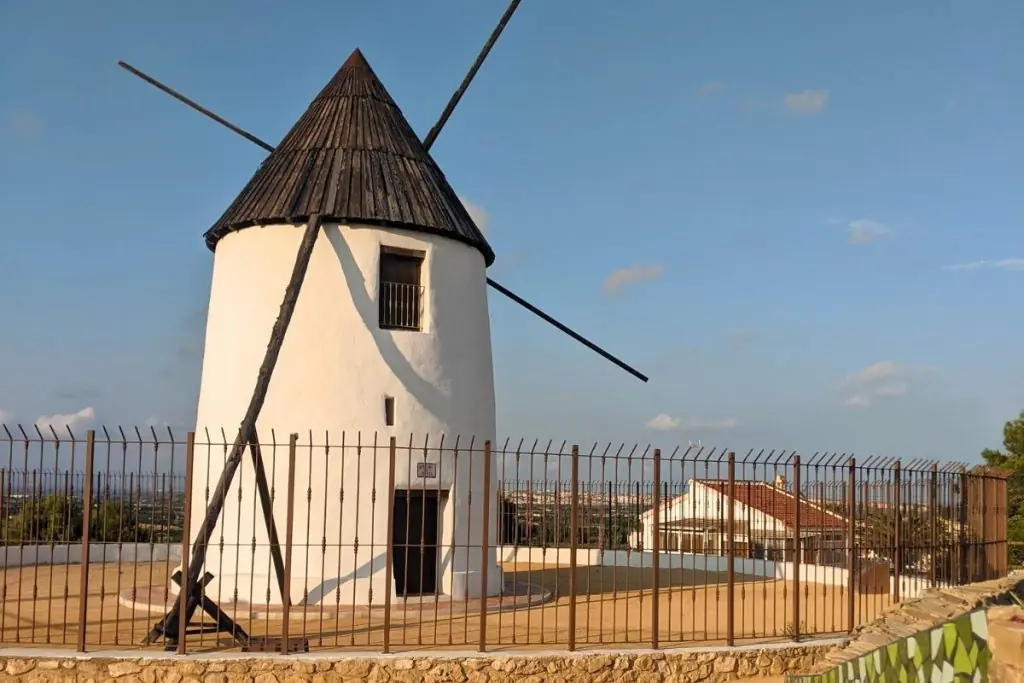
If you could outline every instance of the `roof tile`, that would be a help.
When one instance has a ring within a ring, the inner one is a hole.
[[[735,497],[736,501],[781,521],[788,527],[795,527],[797,506],[795,495],[765,482],[743,480],[735,482]],[[799,506],[801,527],[806,529],[817,528],[841,528],[846,524],[842,516],[825,510],[801,498]],[[728,492],[728,480],[697,480],[701,484],[726,496]]]

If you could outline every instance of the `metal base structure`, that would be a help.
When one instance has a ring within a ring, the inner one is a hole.
[[[205,540],[212,532],[217,518],[210,516],[211,508],[220,511],[238,465],[225,469],[207,512],[206,529],[193,550],[193,557],[188,566],[188,576],[197,576],[198,580],[188,589],[186,611],[186,635],[217,632],[231,633],[236,642],[245,649],[254,640],[214,602],[203,594],[203,589],[214,577],[207,571],[198,579],[198,574],[205,557]],[[285,592],[284,562],[272,509],[272,501],[256,431],[252,429],[248,444],[254,466],[258,494],[268,534],[276,578],[283,596]],[[165,650],[176,650],[179,637],[180,600],[175,602],[168,614],[156,624],[144,640],[144,644],[151,644],[162,637],[166,639]],[[188,630],[188,626],[198,606],[215,621],[215,625],[197,627],[193,630]],[[171,578],[180,587],[182,583],[182,573],[179,569]],[[240,463],[242,453],[238,452],[232,455],[235,463]],[[236,450],[245,449],[245,445],[236,442]],[[187,527],[182,533],[189,534]]]
[[[198,607],[216,623],[191,627],[186,626],[185,635],[229,633],[242,652],[274,652],[284,654],[309,653],[309,642],[307,638],[295,637],[284,638],[277,636],[251,636],[219,607],[213,600],[203,595],[201,589],[210,583],[215,576],[207,571],[202,578],[198,597],[188,596],[185,615],[186,623],[190,622]],[[179,623],[178,603],[151,631],[143,642],[147,644],[151,644],[162,638],[164,642],[164,650],[168,652],[178,651]],[[182,574],[178,569],[171,579],[180,586]]]
[[[197,608],[201,608],[215,623],[211,625],[186,628],[185,635],[195,635],[209,633],[229,633],[235,642],[244,649],[250,646],[252,639],[247,632],[224,612],[214,601],[203,594],[202,590],[215,577],[207,571],[202,578],[200,583],[196,586],[199,590],[189,592],[187,596],[185,616],[186,624],[190,622]],[[144,640],[144,644],[152,644],[163,637],[165,643],[164,651],[176,651],[178,646],[180,613],[179,608],[179,600],[164,619],[153,628]],[[171,578],[178,586],[182,586],[182,572],[178,569]]]

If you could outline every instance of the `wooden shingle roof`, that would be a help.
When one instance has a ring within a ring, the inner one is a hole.
[[[489,266],[494,260],[494,253],[470,215],[360,51],[356,49],[319,94],[217,222],[204,235],[211,251],[226,233],[255,225],[305,222],[311,214],[319,213],[325,221],[361,223],[443,235],[466,243],[480,250]]]

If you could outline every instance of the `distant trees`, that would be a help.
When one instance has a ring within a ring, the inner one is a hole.
[[[900,573],[906,575],[918,575],[930,572],[934,563],[937,579],[943,580],[952,576],[954,555],[958,538],[948,516],[937,514],[933,517],[928,510],[916,506],[900,510]],[[890,507],[869,507],[864,515],[857,546],[895,565],[897,557],[896,538],[896,511]]]
[[[83,501],[64,494],[54,493],[39,499],[25,499],[10,502],[12,510],[6,510],[6,518],[0,520],[0,539],[6,545],[37,543],[70,543],[82,541]],[[153,525],[140,523],[135,505],[117,500],[107,500],[93,506],[90,523],[90,540],[97,542],[144,542],[168,540],[166,530],[158,530]]]
[[[537,502],[526,507],[506,498],[501,501],[500,542],[504,544],[539,547],[569,547],[571,542],[571,506],[567,503]],[[639,509],[635,506],[600,505],[596,504],[587,506],[579,511],[576,541],[579,547],[602,548],[608,550],[624,550],[630,548],[632,539],[640,529],[638,517]]]

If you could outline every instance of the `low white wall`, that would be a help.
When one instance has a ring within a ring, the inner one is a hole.
[[[595,566],[647,568],[653,567],[654,553],[649,551],[635,551],[587,549],[577,549],[577,566]],[[724,556],[664,551],[660,554],[659,565],[660,569],[687,569],[724,574],[728,568],[728,558]],[[566,548],[549,548],[498,546],[498,558],[501,563],[524,562],[569,565],[572,550]],[[793,580],[795,573],[794,563],[744,558],[734,558],[734,570],[737,574],[782,580]],[[849,585],[849,571],[844,568],[801,563],[799,567],[800,582],[843,586]],[[929,586],[928,578],[920,577],[900,577],[900,598],[915,598]],[[895,586],[894,578],[890,578],[890,590],[894,592]]]
[[[179,563],[181,558],[181,544],[115,543],[91,543],[89,553],[89,564],[123,563],[164,562]],[[83,546],[79,544],[34,545],[0,547],[0,566],[7,567],[48,565],[81,564]]]
[[[165,544],[95,543],[90,545],[90,564],[160,562],[181,563],[181,543]],[[0,547],[0,567],[44,565],[81,564],[81,544]],[[577,566],[595,566],[649,568],[653,566],[654,553],[647,551],[585,549],[577,549]],[[524,562],[569,565],[571,551],[567,548],[551,548],[498,546],[497,555],[499,563]],[[723,556],[666,551],[661,553],[659,566],[663,569],[686,569],[725,574],[729,561]],[[791,581],[794,574],[793,563],[744,558],[735,558],[734,565],[736,574]],[[845,568],[800,564],[800,582],[844,586],[849,584],[849,572]],[[902,576],[900,580],[900,598],[915,598],[930,586],[928,578]],[[895,590],[895,580],[890,578],[891,589]]]

